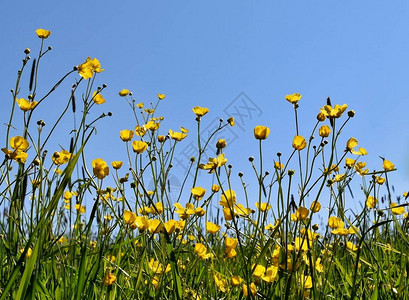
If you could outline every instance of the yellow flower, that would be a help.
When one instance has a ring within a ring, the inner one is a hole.
[[[320,211],[321,207],[321,206],[320,202],[316,201],[313,201],[310,207],[311,211],[313,211],[315,213]]]
[[[259,202],[256,202],[255,205],[257,208],[258,209],[263,212],[264,212],[270,209],[271,207],[272,206],[267,203],[265,202],[262,202],[260,205]]]
[[[179,141],[184,140],[182,139],[186,138],[187,134],[182,132],[175,132],[170,129],[169,128],[169,133],[170,137],[174,140]]]
[[[253,283],[251,283],[250,286],[250,292],[254,297],[257,293],[257,286]],[[247,284],[243,284],[242,290],[245,297],[248,297],[248,288]]]
[[[184,207],[179,203],[175,203],[174,206],[178,209],[174,212],[176,212],[182,220],[186,220],[191,215],[195,214],[195,212],[194,205],[191,203],[186,203],[186,208],[182,208]]]
[[[396,203],[391,203],[390,205],[392,213],[396,215],[402,215],[405,211],[405,210],[404,206],[398,206],[398,204]]]
[[[36,32],[37,36],[42,39],[46,39],[50,36],[51,32],[50,30],[43,29],[39,28],[41,29],[37,29]]]
[[[326,105],[320,109],[320,111],[325,117],[332,118],[337,118],[341,117],[342,113],[346,110],[348,106],[346,104],[340,105],[336,104],[333,108],[329,105]]]
[[[149,226],[148,231],[149,229],[150,234],[158,233],[162,230],[163,226],[163,224],[160,220],[156,219],[149,219],[148,222],[149,222]]]
[[[213,173],[214,172],[216,168],[223,166],[227,161],[227,160],[224,153],[221,154],[217,156],[219,157],[215,158],[209,158],[209,160],[207,164],[200,164],[199,167],[200,169],[209,170],[209,173]]]
[[[309,276],[301,275],[299,281],[299,282],[304,289],[311,289],[312,287],[312,280],[311,276]]]
[[[197,200],[201,200],[205,194],[206,193],[206,189],[205,189],[201,187],[193,187],[195,188],[191,188],[191,192],[192,194],[194,199]]]
[[[224,293],[229,291],[229,288],[226,279],[222,278],[220,274],[221,273],[217,273],[212,277],[214,277],[215,283],[219,290]]]
[[[347,248],[352,251],[357,251],[358,249],[358,247],[353,243],[349,241],[346,243]]]
[[[135,128],[135,134],[138,136],[142,137],[146,134],[146,130],[143,126],[137,125]]]
[[[93,172],[95,176],[99,179],[102,179],[109,175],[109,168],[106,162],[103,160],[99,158],[92,161]]]
[[[160,124],[161,123],[157,123],[153,121],[149,121],[143,126],[148,130],[155,131],[159,128]]]
[[[274,162],[274,167],[278,170],[282,170],[284,167],[284,165],[280,162]]]
[[[212,234],[214,234],[218,232],[220,230],[221,226],[218,225],[208,221],[207,223],[206,221],[206,231]]]
[[[28,149],[29,145],[28,141],[21,136],[10,137],[10,144],[11,148],[15,149],[17,151],[25,151]]]
[[[104,285],[111,285],[115,283],[116,281],[116,276],[112,273],[110,272],[106,274],[104,278]]]
[[[378,200],[372,196],[368,196],[367,200],[366,201],[366,206],[369,208],[375,208],[376,204],[377,206]]]
[[[235,124],[234,117],[229,117],[227,121],[228,122],[230,126],[234,126]]]
[[[317,117],[317,120],[321,122],[325,121],[326,117],[323,113],[319,112],[321,113],[318,113],[316,119]]]
[[[144,152],[147,148],[148,144],[146,142],[142,141],[133,141],[132,143],[133,151],[138,154],[140,154]]]
[[[167,264],[166,268],[164,268],[163,264],[159,263],[161,262],[155,261],[152,257],[148,264],[149,267],[153,273],[158,274],[167,273],[171,271],[171,267],[170,264]]]
[[[231,285],[234,287],[236,287],[240,285],[244,280],[239,276],[232,276],[230,280]]]
[[[302,97],[303,96],[297,93],[295,93],[291,95],[287,95],[286,94],[285,99],[288,101],[293,104],[298,103],[298,102]]]
[[[375,180],[377,184],[382,185],[385,181],[386,179],[382,177],[378,176],[376,176]]]
[[[222,206],[226,208],[233,208],[233,206],[236,202],[236,195],[235,191],[231,190],[227,190],[221,195],[221,199],[219,203]]]
[[[331,131],[330,127],[326,125],[324,125],[320,127],[319,131],[319,135],[322,137],[328,137]]]
[[[31,257],[32,253],[32,249],[30,248],[28,248],[28,249],[25,256],[27,259]],[[20,249],[20,253],[23,253],[24,251],[24,249]]]
[[[111,164],[113,168],[117,170],[121,168],[123,164],[123,162],[121,161],[112,161]]]
[[[105,103],[106,101],[101,94],[100,94],[95,91],[94,90],[92,100],[97,104],[99,105]]]
[[[256,139],[261,140],[265,140],[268,136],[270,132],[270,129],[268,127],[259,125],[254,128],[254,135]]]
[[[125,130],[121,130],[120,133],[120,137],[122,141],[127,142],[132,140],[134,133],[134,131],[126,129]]]
[[[253,268],[254,270],[252,274],[252,276],[253,276],[258,279],[262,277],[265,273],[266,269],[263,265],[256,265],[255,268],[253,264],[252,270]]]
[[[25,99],[21,98],[20,99],[16,99],[16,101],[22,111],[29,111],[35,108],[38,103],[39,102],[33,101],[31,102]]]
[[[220,189],[220,186],[216,184],[213,184],[212,187],[212,191],[213,193],[217,193]]]
[[[395,168],[394,164],[390,161],[385,159],[384,161],[383,159],[383,169],[386,171],[390,171],[394,169]]]
[[[197,117],[201,117],[208,113],[209,109],[207,108],[202,107],[198,106],[197,106],[192,109],[194,113],[195,113]]]
[[[297,220],[301,220],[302,221],[307,219],[309,214],[309,210],[307,208],[303,207],[300,206],[296,211],[296,216]]]
[[[304,137],[297,135],[296,135],[293,140],[292,144],[293,148],[299,151],[304,149],[307,146],[306,141]]]
[[[355,160],[350,158],[346,158],[345,160],[345,164],[348,168],[352,168],[354,166],[355,162]]]
[[[196,253],[200,258],[205,259],[211,258],[213,257],[213,253],[207,253],[207,250],[205,246],[201,243],[197,243],[194,248],[194,249]]]
[[[141,102],[137,104],[137,107],[141,109],[144,107],[144,103]]]
[[[157,95],[159,100],[161,100],[165,99],[165,95],[163,94],[158,93],[160,94]]]
[[[86,207],[80,204],[75,204],[75,209],[81,214],[85,213],[86,211]]]
[[[119,92],[119,96],[124,97],[130,94],[130,91],[127,89],[123,89]]]
[[[62,151],[53,153],[52,158],[53,163],[57,165],[61,165],[67,163],[71,158],[75,156],[75,155],[71,153],[66,150],[62,150]]]
[[[328,220],[328,226],[333,229],[341,227],[344,227],[344,223],[342,222],[340,218],[333,216],[331,216]]]
[[[216,144],[216,148],[218,149],[222,149],[226,147],[226,140],[224,139],[219,139]]]
[[[88,57],[85,62],[77,67],[79,75],[85,79],[87,79],[91,78],[94,74],[95,73],[99,73],[105,70],[103,69],[101,69],[100,63],[97,58],[90,59],[92,58]]]

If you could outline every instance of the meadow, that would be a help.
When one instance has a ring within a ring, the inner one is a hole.
[[[229,151],[235,151],[224,139],[214,139],[218,132],[230,126],[234,131],[235,119],[220,120],[214,131],[203,140],[201,128],[211,113],[204,102],[192,108],[191,118],[196,119],[197,129],[189,131],[182,127],[175,131],[161,125],[166,116],[156,113],[162,102],[167,100],[165,94],[156,94],[154,103],[138,103],[130,89],[118,89],[118,98],[128,103],[135,122],[112,138],[122,140],[127,156],[117,161],[108,162],[98,157],[104,153],[86,152],[99,123],[111,116],[108,112],[93,118],[93,107],[105,104],[104,91],[108,86],[97,83],[105,70],[97,58],[87,58],[69,71],[44,94],[37,93],[39,68],[51,53],[46,41],[52,32],[38,28],[39,50],[33,59],[31,49],[22,50],[23,59],[10,98],[3,107],[10,110],[10,118],[2,121],[6,137],[0,169],[0,206],[2,210],[0,225],[0,300],[7,299],[406,299],[409,292],[407,249],[409,245],[407,201],[408,193],[393,194],[387,174],[397,169],[387,158],[380,158],[375,171],[366,166],[365,157],[368,153],[355,137],[346,137],[347,143],[340,143],[340,137],[351,119],[357,117],[347,104],[334,104],[328,97],[326,105],[319,107],[309,137],[299,135],[298,111],[303,100],[299,93],[283,95],[283,99],[294,112],[294,137],[285,155],[278,152],[273,163],[263,160],[263,144],[269,142],[270,129],[267,124],[254,127],[254,139],[247,142],[257,144],[259,151],[252,156],[242,158],[254,171],[258,188],[249,189],[241,173],[229,164]],[[32,118],[34,110],[45,104],[61,83],[73,82],[63,112],[53,125]],[[179,149],[188,137],[196,141],[196,153],[189,161],[176,200],[170,194],[169,176]],[[66,150],[50,143],[65,116],[75,112],[81,117],[69,135],[56,137],[61,145],[67,145]],[[362,210],[351,213],[345,201],[357,181],[360,189],[352,191],[363,199]],[[232,177],[238,177],[242,184],[234,186]],[[323,224],[316,223],[318,215],[324,220]]]

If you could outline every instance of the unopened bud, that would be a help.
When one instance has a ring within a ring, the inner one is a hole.
[[[28,55],[29,53],[30,55],[30,51],[31,52],[29,48],[26,48],[24,51],[24,53]]]

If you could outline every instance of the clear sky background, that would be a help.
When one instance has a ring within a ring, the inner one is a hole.
[[[24,55],[23,50],[28,47],[37,53],[40,43],[34,31],[38,28],[50,29],[52,34],[46,43],[54,48],[44,59],[40,72],[39,92],[48,90],[60,77],[90,56],[98,58],[106,72],[99,74],[98,84],[106,83],[108,87],[103,94],[108,103],[96,108],[95,115],[112,110],[113,118],[102,120],[88,150],[89,159],[100,157],[108,161],[125,159],[125,148],[119,137],[119,131],[126,128],[133,129],[135,123],[124,99],[118,96],[118,91],[124,88],[130,89],[138,101],[148,103],[156,100],[156,93],[167,94],[158,113],[164,115],[163,132],[183,126],[194,132],[196,126],[191,108],[197,105],[209,107],[210,113],[203,118],[204,125],[218,118],[227,119],[230,107],[243,99],[243,92],[254,110],[240,111],[247,116],[234,127],[234,140],[225,151],[236,172],[250,170],[247,161],[249,155],[257,156],[257,144],[253,137],[253,127],[260,124],[271,127],[271,133],[264,145],[266,168],[270,169],[277,150],[288,156],[291,151],[291,142],[295,133],[292,106],[283,98],[287,94],[298,92],[303,95],[299,109],[301,134],[307,137],[315,123],[315,117],[329,95],[333,104],[347,103],[357,114],[344,131],[344,140],[354,135],[370,154],[365,159],[370,170],[381,168],[380,155],[394,162],[399,171],[390,176],[398,194],[409,189],[409,136],[407,116],[409,74],[409,1],[134,1],[45,1],[41,2],[25,1],[8,1],[1,4],[0,17],[2,28],[0,32],[2,61],[0,73],[1,124],[7,123],[11,100],[10,89],[14,87],[17,70]],[[51,124],[69,98],[70,86],[79,75],[75,74],[36,113],[35,118],[41,118]],[[72,127],[72,117],[68,117],[63,125],[62,134],[67,134]],[[68,149],[69,140],[55,140]],[[3,144],[5,129],[4,125],[0,135]],[[22,90],[21,97],[26,97],[27,92]]]

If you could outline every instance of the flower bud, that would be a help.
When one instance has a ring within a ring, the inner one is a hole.
[[[26,48],[24,51],[24,53],[28,55],[29,53],[30,55],[30,51],[31,52],[29,48]]]
[[[352,118],[353,117],[355,116],[355,111],[353,110],[349,110],[347,113],[348,117]]]
[[[316,117],[318,121],[323,122],[326,118],[324,114],[320,112],[321,113],[318,113],[317,117]]]

